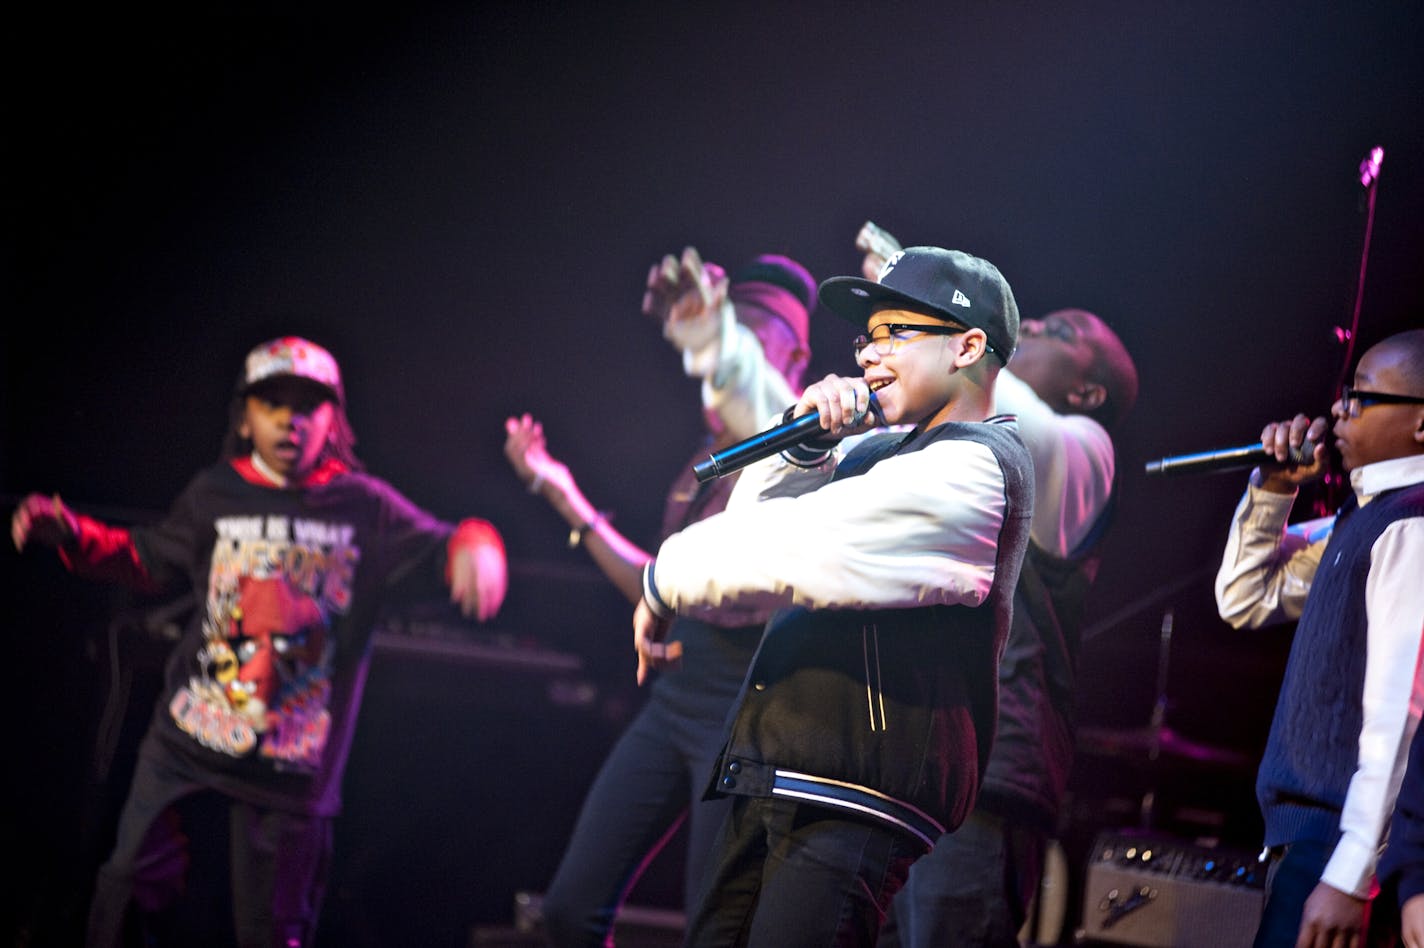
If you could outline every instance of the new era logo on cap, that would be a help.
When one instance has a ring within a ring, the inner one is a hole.
[[[904,251],[900,250],[895,252],[887,259],[880,269],[877,277],[878,281],[883,282],[885,278],[894,268],[904,255]]]
[[[822,302],[831,310],[862,327],[877,309],[902,308],[984,330],[989,346],[1001,363],[1006,363],[1016,347],[1019,331],[1019,313],[1009,284],[997,267],[984,259],[959,251],[927,246],[906,248],[889,256],[874,283],[861,277],[836,277],[824,282],[819,290]]]

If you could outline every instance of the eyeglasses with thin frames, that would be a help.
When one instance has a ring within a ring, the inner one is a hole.
[[[1342,391],[1340,400],[1346,414],[1349,418],[1357,418],[1363,409],[1378,404],[1424,404],[1424,397],[1407,395],[1359,390],[1346,386]]]
[[[969,331],[967,327],[937,324],[914,324],[886,323],[875,327],[868,336],[864,334],[858,335],[853,341],[854,353],[858,357],[867,346],[873,346],[878,356],[890,355],[900,344],[910,340],[904,333],[915,332],[938,335],[953,335]]]

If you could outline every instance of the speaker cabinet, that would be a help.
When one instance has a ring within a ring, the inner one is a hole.
[[[1099,834],[1086,864],[1080,942],[1121,944],[1149,948],[1250,948],[1264,903],[1265,867],[1255,854],[1202,845],[1189,841],[1145,833],[1119,832]]]

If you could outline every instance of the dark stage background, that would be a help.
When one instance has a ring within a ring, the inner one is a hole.
[[[1148,724],[1164,680],[1167,725],[1213,750],[1255,754],[1264,736],[1290,632],[1234,633],[1216,619],[1210,585],[1242,473],[1163,480],[1142,474],[1151,458],[1253,441],[1266,419],[1326,411],[1346,352],[1333,329],[1351,322],[1369,216],[1356,168],[1372,146],[1385,147],[1356,348],[1419,323],[1424,238],[1424,8],[1418,3],[631,4],[420,5],[379,17],[311,5],[231,5],[230,12],[160,20],[14,17],[6,45],[6,325],[0,474],[7,505],[30,490],[59,491],[74,507],[128,523],[154,516],[219,449],[228,394],[244,352],[270,335],[302,333],[329,345],[343,365],[360,452],[371,469],[441,516],[487,515],[505,531],[514,572],[508,603],[497,621],[476,630],[435,615],[398,618],[384,638],[351,767],[324,940],[341,945],[466,945],[473,927],[508,922],[514,892],[544,886],[591,772],[636,702],[627,607],[565,543],[560,520],[516,483],[501,454],[504,417],[528,410],[544,420],[553,450],[632,539],[653,543],[664,488],[695,443],[698,390],[638,305],[648,265],[690,243],[727,265],[766,250],[796,255],[820,278],[859,271],[853,235],[871,218],[905,241],[965,248],[1000,264],[1028,316],[1066,305],[1092,308],[1116,326],[1142,369],[1142,398],[1118,438],[1123,486],[1083,653],[1082,720],[1126,739]],[[166,643],[148,604],[69,580],[47,555],[18,556],[6,545],[4,610],[11,674],[5,842],[17,943],[62,943],[73,934]],[[1084,749],[1065,839],[1138,822],[1148,792],[1156,828],[1252,847],[1251,767],[1158,760],[1122,744]],[[823,312],[814,317],[814,376],[852,369],[849,326]],[[653,907],[676,899],[672,853],[634,897]]]

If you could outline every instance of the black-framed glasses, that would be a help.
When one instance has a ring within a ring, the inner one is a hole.
[[[1424,404],[1424,396],[1416,396],[1360,390],[1345,386],[1342,391],[1340,399],[1345,412],[1350,418],[1356,418],[1364,408],[1378,404]]]
[[[872,345],[879,356],[889,355],[903,342],[912,337],[905,334],[914,332],[939,335],[953,335],[969,331],[968,327],[939,324],[914,324],[887,323],[876,326],[868,335],[860,334],[852,341],[857,358],[865,348]]]

